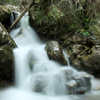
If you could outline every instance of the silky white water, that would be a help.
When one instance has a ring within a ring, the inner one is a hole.
[[[63,72],[71,69],[73,74],[75,76],[78,72],[72,68],[71,68],[70,63],[65,52],[63,52],[68,62],[68,65],[69,67],[59,65],[58,63],[50,60],[49,59],[45,50],[45,43],[42,42],[38,37],[35,32],[29,25],[29,17],[27,12],[23,17],[20,22],[20,28],[19,28],[12,30],[10,34],[18,46],[19,47],[13,50],[15,61],[15,86],[13,87],[11,87],[2,91],[0,91],[0,100],[74,100],[72,99],[77,100],[99,100],[99,95],[98,97],[99,92],[95,94],[96,93],[88,93],[80,96],[78,95],[67,95],[67,93],[65,83],[66,80],[65,80]],[[93,98],[96,94],[97,98],[95,97]],[[42,92],[39,92],[40,91]]]
[[[10,33],[12,37],[18,46],[18,48],[14,49],[15,67],[15,79],[16,87],[17,87],[21,89],[31,90],[31,88],[35,88],[36,83],[34,82],[36,81],[40,81],[36,79],[39,77],[45,77],[44,82],[45,80],[45,84],[48,84],[48,87],[44,88],[42,92],[46,94],[52,95],[59,94],[66,94],[65,87],[64,83],[63,85],[64,78],[63,80],[63,75],[60,75],[58,74],[60,70],[61,67],[62,66],[57,63],[53,61],[50,61],[45,50],[45,44],[43,44],[37,36],[33,29],[29,26],[28,15],[28,13],[27,12],[20,22],[20,28],[15,30],[14,30]],[[59,82],[57,78],[56,80],[56,76],[55,73],[57,73],[62,81],[63,82]],[[35,62],[33,62],[34,64],[32,65],[31,63],[31,69],[30,66],[31,60]],[[29,84],[29,86],[26,85]],[[32,86],[34,87],[31,87]]]

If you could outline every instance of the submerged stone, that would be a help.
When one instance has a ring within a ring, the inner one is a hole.
[[[57,71],[56,71],[53,73],[40,73],[42,72],[34,74],[31,79],[32,87],[33,91],[38,92],[42,92],[46,94],[48,94],[49,92],[49,94],[53,93],[58,95],[59,94],[83,94],[91,90],[91,76],[88,74],[84,72],[77,72],[71,68],[69,68],[65,67],[61,68]]]
[[[33,75],[31,79],[32,81],[32,87],[33,91],[38,92],[43,92],[44,88],[47,86],[46,81],[46,75],[43,73],[38,73],[40,74]]]

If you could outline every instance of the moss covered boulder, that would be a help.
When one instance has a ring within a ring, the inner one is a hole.
[[[1,23],[0,24],[0,86],[3,85],[1,86],[5,85],[3,84],[8,85],[7,82],[10,83],[8,82],[13,82],[14,73],[13,75],[14,72],[13,59],[13,48],[17,47],[16,46],[15,42],[13,40],[9,35],[7,31]]]
[[[51,60],[55,60],[64,65],[67,65],[67,62],[63,54],[61,47],[57,41],[49,41],[46,45],[46,47],[47,53],[49,57]]]

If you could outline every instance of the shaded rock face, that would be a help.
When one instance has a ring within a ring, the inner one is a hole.
[[[49,73],[40,73],[34,74],[31,78],[32,87],[33,91],[38,92],[42,92],[46,94],[50,93],[59,94],[83,94],[91,90],[91,76],[84,72],[77,72],[74,70],[70,68],[65,68],[67,67],[60,69],[59,71],[55,73],[55,72],[51,74]]]
[[[3,80],[12,82],[13,80],[13,78],[14,74],[13,76],[14,71],[13,64],[13,52],[12,51],[14,47],[15,49],[16,45],[15,43],[9,35],[8,33],[2,24],[0,22],[0,81],[5,81]]]
[[[87,36],[82,36],[81,34],[81,36],[76,34],[76,36],[72,36],[68,38],[65,40],[63,45],[65,46],[68,54],[69,55],[70,63],[72,66],[79,70],[83,70],[97,77],[100,77],[100,60],[99,62],[100,56],[100,46],[99,42],[96,38],[95,35],[88,36],[86,37]]]
[[[67,63],[67,62],[62,52],[62,50],[58,42],[56,41],[49,41],[46,45],[46,50],[48,55],[51,60],[55,60],[59,62],[64,65],[68,64]]]
[[[9,17],[10,17],[11,12],[10,11],[7,7],[3,6],[0,6],[0,20],[1,22],[4,21]]]

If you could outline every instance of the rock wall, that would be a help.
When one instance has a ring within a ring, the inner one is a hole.
[[[65,40],[63,45],[64,45],[68,54],[70,60],[70,64],[76,69],[79,70],[83,70],[95,76],[96,77],[100,77],[100,60],[99,62],[100,58],[100,45],[99,41],[94,34],[91,34],[91,36],[84,36],[81,34],[76,33],[76,35],[71,36]]]

